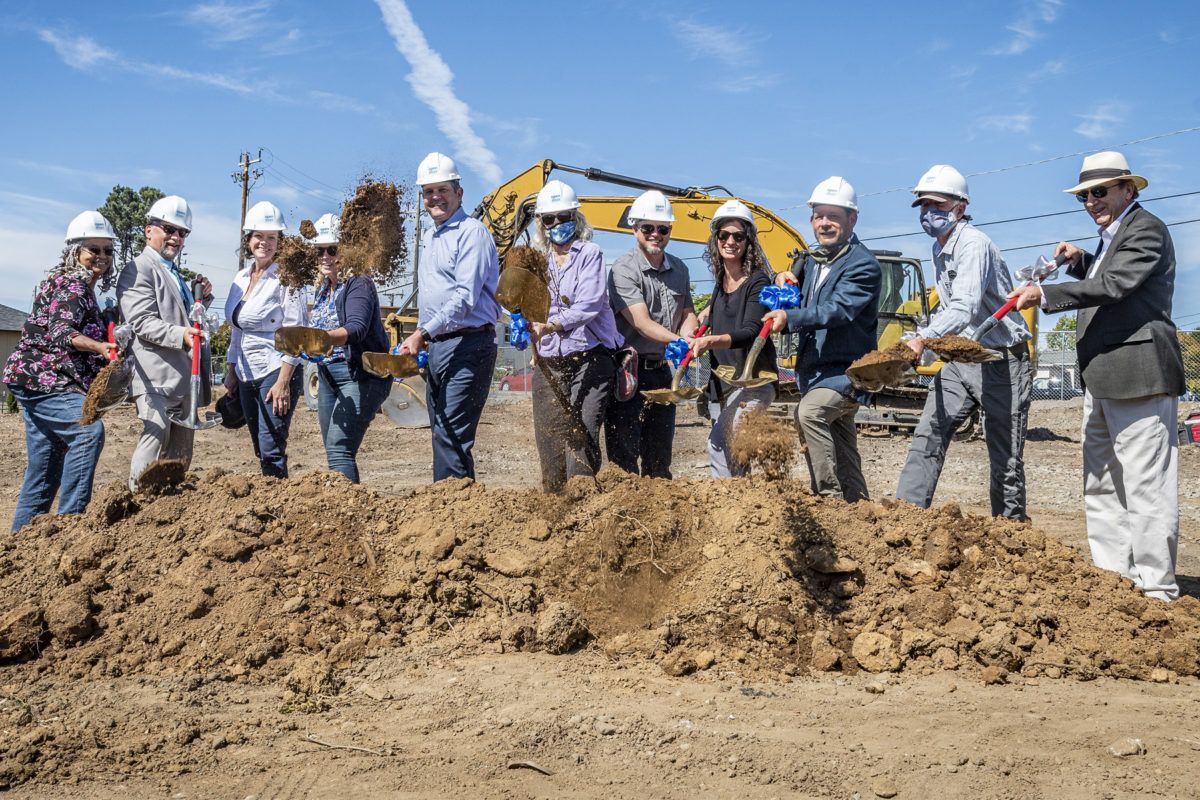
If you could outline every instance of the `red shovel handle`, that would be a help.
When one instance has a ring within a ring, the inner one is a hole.
[[[679,370],[685,370],[693,359],[695,350],[688,349],[688,351],[680,363]],[[697,338],[704,335],[708,328],[707,323],[697,328],[693,335],[693,338]]]
[[[757,338],[766,338],[771,333],[772,325],[774,324],[769,320],[764,322],[763,326],[758,333]]]
[[[111,344],[116,344],[114,329],[115,331],[115,322],[108,322],[107,327],[107,341]],[[117,351],[113,348],[106,348],[106,354],[109,361],[115,361],[117,358]]]
[[[201,332],[201,327],[199,322],[195,322],[193,327],[194,333],[192,341],[192,355],[191,376],[199,376],[200,372]]]

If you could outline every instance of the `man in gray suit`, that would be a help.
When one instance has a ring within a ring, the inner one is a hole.
[[[189,394],[192,340],[200,334],[193,330],[190,314],[197,299],[207,305],[212,301],[211,284],[201,276],[195,283],[202,296],[196,299],[176,265],[184,242],[191,230],[193,216],[184,198],[169,195],[152,204],[145,229],[147,245],[120,273],[116,289],[122,317],[132,326],[135,336],[131,349],[133,368],[132,394],[144,429],[132,457],[129,481],[131,490],[137,491],[139,478],[148,466],[160,458],[176,459],[190,465],[194,431],[171,422],[171,414],[180,414]],[[202,347],[202,405],[212,400],[208,345]]]
[[[1084,493],[1089,543],[1095,565],[1129,577],[1150,597],[1169,601],[1179,596],[1175,570],[1178,529],[1177,427],[1178,399],[1185,386],[1180,346],[1171,317],[1175,270],[1174,248],[1166,225],[1135,202],[1140,190],[1147,188],[1146,178],[1132,174],[1124,157],[1114,151],[1085,157],[1078,184],[1066,191],[1075,195],[1099,227],[1101,241],[1094,255],[1061,241],[1055,253],[1066,255],[1074,282],[1018,289],[1018,309],[1039,305],[1048,313],[1077,309],[1077,354],[1085,386],[1083,431]]]

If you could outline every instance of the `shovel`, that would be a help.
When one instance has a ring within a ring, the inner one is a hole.
[[[763,325],[744,361],[741,373],[736,375],[733,367],[726,365],[717,366],[712,372],[722,381],[738,388],[754,388],[766,385],[778,380],[778,373],[767,370],[762,370],[756,374],[753,368],[771,332],[772,322],[767,320]],[[758,298],[760,304],[772,310],[784,310],[798,307],[800,299],[799,290],[795,284],[789,284],[782,287],[768,286],[762,289]]]
[[[220,424],[220,415],[213,412],[205,412],[202,420],[199,410],[201,403],[202,387],[200,375],[202,329],[200,320],[195,318],[196,314],[194,313],[192,348],[192,360],[189,393],[189,400],[186,411],[181,415],[173,412],[169,415],[171,423],[195,430],[204,430]],[[204,308],[197,302],[201,315]]]
[[[107,350],[109,364],[104,367],[90,386],[84,402],[83,412],[79,421],[81,425],[88,425],[100,418],[103,413],[117,406],[127,399],[129,387],[133,379],[132,363],[118,353],[124,350],[123,345],[116,350]],[[107,326],[107,341],[112,344],[118,344],[115,332],[115,323],[109,322]],[[128,326],[122,326],[122,339],[127,339]]]
[[[319,357],[328,356],[332,351],[333,346],[328,332],[322,329],[300,326],[284,326],[277,330],[274,337],[275,349],[290,356],[297,357]]]
[[[677,404],[698,397],[701,392],[700,388],[689,386],[685,387],[681,386],[682,379],[693,359],[694,351],[689,349],[675,370],[670,388],[647,390],[641,392],[648,402],[662,404]],[[707,330],[707,325],[702,325],[694,332],[694,337],[703,336]]]
[[[1001,320],[1016,307],[1018,298],[1014,296],[978,327],[971,338],[952,336],[928,340],[925,345],[944,360],[968,363],[984,363],[999,360],[1004,357],[1000,353],[980,345],[981,340],[998,325]],[[1020,288],[1024,288],[1052,277],[1066,260],[1065,255],[1059,255],[1052,262],[1040,256],[1035,264],[1023,268],[1017,271],[1017,277],[1026,279]]]
[[[860,391],[876,392],[886,387],[899,387],[911,382],[915,374],[914,368],[919,359],[915,352],[902,341],[884,350],[869,352],[852,363],[846,372],[853,386]]]
[[[387,377],[402,379],[422,374],[417,356],[398,353],[401,321],[393,312],[385,320],[384,324],[388,331],[390,346],[390,353],[364,352],[362,358],[363,367],[370,373],[379,377]]]

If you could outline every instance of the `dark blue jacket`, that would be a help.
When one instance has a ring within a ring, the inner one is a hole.
[[[348,337],[344,346],[351,375],[354,380],[385,380],[371,374],[362,368],[362,352],[389,352],[389,341],[383,325],[381,307],[375,284],[369,277],[355,276],[348,279],[344,289],[335,302],[335,308],[339,324],[346,328]]]
[[[830,274],[817,290],[812,289],[821,266],[808,254],[791,269],[801,288],[801,303],[799,308],[788,310],[788,333],[799,333],[797,347],[797,386],[803,392],[818,388],[830,388],[849,396],[857,395],[845,373],[852,362],[877,347],[878,301],[881,288],[881,267],[869,249],[853,237],[850,251],[832,264]]]

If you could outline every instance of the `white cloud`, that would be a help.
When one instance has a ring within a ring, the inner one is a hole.
[[[1007,42],[992,49],[990,53],[994,55],[1018,55],[1026,51],[1045,34],[1044,28],[1057,20],[1064,5],[1064,0],[1025,0],[1023,12],[1005,28],[1014,34]]]
[[[234,44],[252,40],[259,50],[273,55],[294,52],[300,44],[302,35],[299,28],[288,28],[289,23],[281,20],[272,12],[275,4],[274,0],[254,0],[250,2],[230,2],[224,0],[195,5],[184,16],[185,22],[207,30],[207,42],[216,45]],[[286,32],[280,35],[279,31],[285,28]]]
[[[363,114],[372,114],[376,112],[376,107],[372,105],[347,96],[325,91],[312,90],[308,92],[308,97],[323,108],[327,110],[344,111]]]
[[[724,68],[722,78],[714,84],[721,91],[732,93],[742,93],[774,84],[778,76],[763,74],[757,69],[756,47],[766,38],[740,29],[732,29],[722,26],[708,25],[689,19],[674,20],[673,34],[688,49],[691,59],[716,59]]]
[[[1075,115],[1083,121],[1073,130],[1088,139],[1099,140],[1111,138],[1117,125],[1123,122],[1129,110],[1127,105],[1117,102],[1109,102],[1099,105],[1090,113]]]
[[[985,131],[994,131],[1002,133],[1026,134],[1031,131],[1034,118],[1031,114],[1023,112],[1014,114],[1000,115],[988,115],[977,118],[970,126],[970,133],[973,137],[977,133]]]
[[[51,45],[62,60],[68,65],[76,69],[84,70],[100,62],[116,60],[113,52],[101,46],[88,36],[59,33],[46,29],[38,30],[39,38],[47,44]]]
[[[403,0],[376,0],[388,29],[398,50],[410,64],[412,71],[406,78],[417,98],[434,112],[438,127],[454,146],[456,155],[468,166],[490,184],[498,183],[502,175],[496,156],[472,127],[471,109],[457,97],[452,86],[453,73],[438,53],[430,47],[422,31],[415,21]]]

